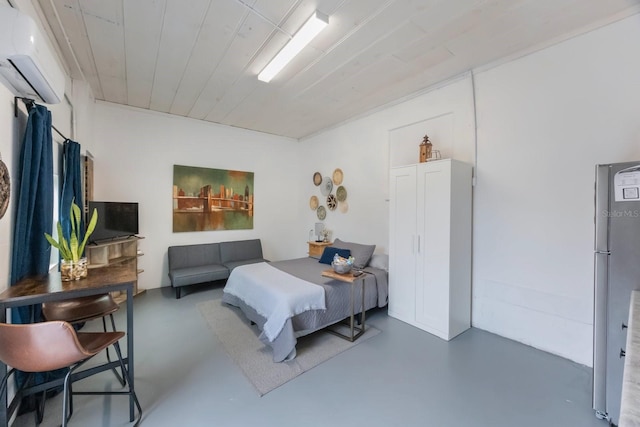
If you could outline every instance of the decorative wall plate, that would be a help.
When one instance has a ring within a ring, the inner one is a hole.
[[[320,220],[324,220],[326,217],[326,210],[324,206],[319,206],[316,211],[318,219]]]
[[[311,209],[314,210],[318,209],[319,201],[316,195],[312,196],[311,196],[309,204]]]
[[[341,169],[340,168],[336,168],[333,173],[333,182],[335,185],[339,185],[342,183],[343,179],[343,173]]]
[[[342,213],[347,213],[349,208],[348,202],[346,201],[341,201],[338,203],[339,211]]]
[[[0,161],[0,219],[4,216],[8,206],[10,198],[10,177],[9,172],[4,162]]]
[[[336,198],[333,194],[329,194],[327,197],[327,201],[326,199],[328,209],[332,211],[336,209],[337,206],[337,202]]]
[[[347,196],[347,192],[345,187],[343,186],[339,186],[336,191],[336,199],[341,202],[346,200]]]
[[[322,176],[319,172],[315,172],[313,176],[313,182],[315,186],[319,186],[322,182]]]
[[[322,195],[327,196],[330,194],[333,188],[333,184],[331,178],[327,177],[325,177],[322,182],[320,190],[322,194]]]

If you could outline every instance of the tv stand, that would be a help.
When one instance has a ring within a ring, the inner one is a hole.
[[[85,254],[88,260],[88,268],[91,269],[132,261],[138,275],[144,271],[138,268],[138,257],[143,256],[142,252],[138,250],[138,241],[144,237],[135,236],[131,236],[126,238],[118,238],[117,240],[99,241],[85,247]],[[123,303],[126,299],[126,293],[117,292],[112,294],[117,303]],[[137,280],[134,285],[133,294],[135,296],[145,292],[145,289],[138,288]]]
[[[101,239],[89,242],[89,245],[96,246],[98,246],[106,244],[119,243],[123,241],[128,240],[132,238],[143,238],[132,234],[131,235],[121,236],[114,237]]]

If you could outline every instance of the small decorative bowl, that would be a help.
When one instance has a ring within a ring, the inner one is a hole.
[[[345,264],[339,264],[334,263],[330,264],[332,265],[334,271],[339,274],[345,274],[350,272],[352,268],[352,266],[353,265],[344,263]]]

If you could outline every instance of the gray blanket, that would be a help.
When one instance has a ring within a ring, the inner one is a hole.
[[[270,342],[261,334],[261,340],[272,348],[274,363],[295,358],[295,347],[298,337],[306,335],[336,323],[348,317],[351,312],[350,300],[351,284],[335,280],[321,276],[322,271],[332,267],[328,265],[319,263],[317,259],[311,258],[302,258],[290,260],[272,262],[271,265],[303,280],[320,285],[325,289],[326,303],[327,310],[310,310],[292,317],[288,319],[284,327],[276,339]],[[386,306],[388,299],[388,286],[387,273],[383,270],[367,267],[365,277],[365,311],[372,308]],[[258,328],[262,330],[266,319],[257,313],[254,308],[250,307],[241,299],[225,292],[222,301],[240,308],[249,319],[257,324]],[[361,287],[355,286],[355,313],[360,313]]]

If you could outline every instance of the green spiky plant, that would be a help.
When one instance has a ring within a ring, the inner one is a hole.
[[[63,260],[77,262],[82,256],[89,237],[94,230],[98,219],[97,210],[94,209],[82,242],[79,242],[79,238],[81,223],[81,211],[79,206],[73,201],[70,210],[70,221],[71,227],[69,241],[64,237],[60,221],[57,222],[58,241],[54,240],[50,234],[45,233],[45,237],[50,244],[59,250],[60,255]]]

